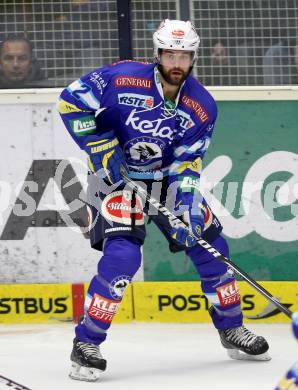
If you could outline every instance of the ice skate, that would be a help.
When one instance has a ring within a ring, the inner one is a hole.
[[[254,360],[265,361],[272,360],[268,353],[269,346],[267,342],[264,337],[256,335],[243,326],[239,326],[241,327],[226,329],[228,330],[219,330],[219,333],[222,345],[227,349],[228,355],[230,358],[238,360]]]
[[[93,382],[98,380],[100,378],[100,374],[106,369],[106,360],[102,356],[100,352],[100,348],[98,345],[82,342],[81,343],[76,337],[73,342],[73,349],[71,355],[71,368],[69,376],[73,379]]]

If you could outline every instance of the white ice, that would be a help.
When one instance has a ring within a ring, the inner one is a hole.
[[[113,325],[109,333],[108,339],[101,348],[109,366],[99,382],[91,383],[71,380],[68,375],[70,365],[69,357],[72,346],[73,323],[46,325],[0,325],[0,374],[24,385],[33,390],[76,390],[95,389],[108,390],[112,389],[135,390],[145,389],[198,390],[202,389],[223,390],[272,390],[287,370],[297,360],[298,347],[291,333],[290,325],[248,325],[250,329],[256,333],[266,336],[270,345],[270,353],[272,360],[268,362],[231,361],[220,344],[217,332],[208,324],[160,324],[134,323],[127,325]]]

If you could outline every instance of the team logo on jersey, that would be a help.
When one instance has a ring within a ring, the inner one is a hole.
[[[115,86],[118,87],[128,87],[141,88],[150,89],[152,86],[152,80],[145,78],[134,77],[128,76],[120,76],[115,79]]]
[[[132,278],[126,275],[123,275],[118,277],[114,278],[110,284],[110,288],[109,288],[111,296],[116,300],[121,300],[123,296],[125,291],[129,284]]]
[[[140,225],[144,224],[144,219],[142,202],[140,197],[136,194],[135,202],[135,206],[132,208],[132,195],[130,191],[123,190],[125,191],[117,191],[110,194],[106,196],[101,205],[102,214],[107,220],[121,224],[127,225],[131,225],[133,218],[136,225]]]
[[[165,143],[161,140],[145,136],[136,138],[130,141],[125,144],[124,149],[126,160],[130,166],[136,168],[139,166],[145,167],[148,169],[156,169],[161,166],[161,162],[163,151],[165,147]]]
[[[149,109],[153,107],[154,103],[154,100],[152,96],[136,94],[129,93],[125,93],[123,94],[118,94],[118,103],[121,104],[129,106],[147,108]]]
[[[209,117],[207,112],[203,106],[198,102],[192,99],[186,95],[183,95],[182,98],[182,102],[193,111],[194,111],[197,116],[202,123],[206,122],[207,121]]]

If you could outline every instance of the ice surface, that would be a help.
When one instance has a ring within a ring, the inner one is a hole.
[[[108,363],[108,368],[98,383],[74,381],[68,378],[70,352],[72,347],[73,324],[68,323],[47,325],[0,325],[0,374],[35,390],[113,389],[134,390],[147,389],[162,390],[167,389],[176,390],[244,390],[248,389],[259,390],[272,390],[286,371],[298,358],[298,346],[291,333],[290,325],[249,325],[248,328],[257,333],[266,337],[270,345],[270,353],[273,359],[269,362],[251,362],[230,360],[219,342],[218,334],[210,324],[160,324],[134,323],[127,325],[113,325],[109,333],[108,339],[102,347],[102,352]]]

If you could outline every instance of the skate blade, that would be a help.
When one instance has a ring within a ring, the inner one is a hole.
[[[227,349],[228,356],[232,359],[236,360],[240,360],[259,361],[267,361],[271,360],[271,359],[270,355],[266,352],[262,354],[256,355],[250,355],[241,351],[234,349]]]
[[[82,366],[74,362],[72,362],[70,371],[69,376],[71,379],[84,381],[93,382],[97,381],[99,379],[102,372],[101,370],[95,368]]]

